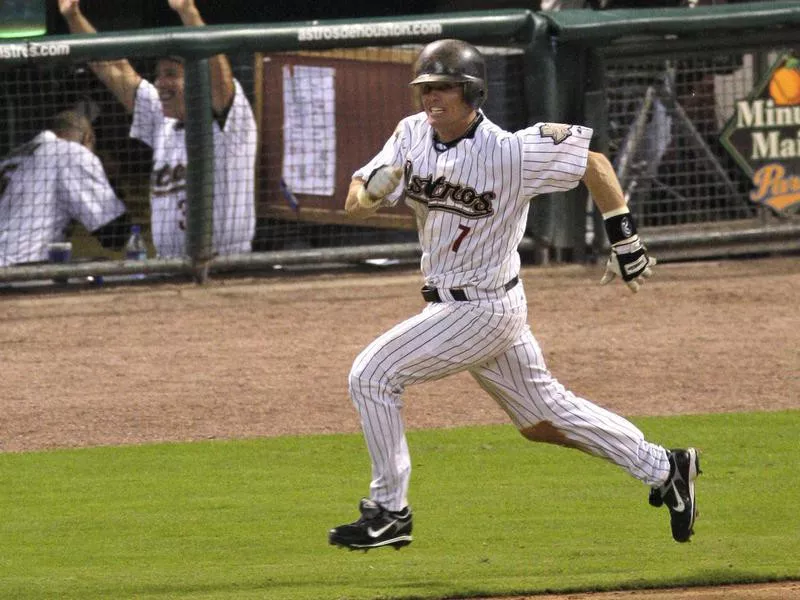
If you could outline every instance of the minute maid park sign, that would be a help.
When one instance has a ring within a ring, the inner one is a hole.
[[[752,181],[755,188],[749,193],[751,201],[785,213],[800,212],[800,60],[792,55],[785,55],[774,64],[767,75],[756,87],[747,99],[737,101],[734,114],[723,130],[721,137],[722,144]]]

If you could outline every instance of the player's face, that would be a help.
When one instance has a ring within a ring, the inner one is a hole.
[[[168,59],[163,59],[158,61],[156,68],[156,75],[154,84],[158,92],[161,101],[165,116],[182,120],[184,117],[184,69],[182,64],[176,61]]]
[[[465,133],[475,116],[475,110],[463,100],[463,85],[440,82],[441,83],[428,83],[419,85],[422,105],[430,124],[437,133],[441,141],[446,142],[456,139]]]

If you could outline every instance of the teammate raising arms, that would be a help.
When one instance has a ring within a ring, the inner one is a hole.
[[[515,133],[504,131],[489,120],[480,109],[487,95],[485,62],[478,49],[460,40],[441,40],[427,45],[418,57],[411,86],[419,95],[423,111],[402,120],[381,151],[354,175],[344,207],[351,216],[366,217],[402,198],[415,212],[422,252],[423,297],[428,303],[422,312],[389,330],[366,347],[355,360],[349,376],[349,392],[358,411],[372,463],[370,497],[361,500],[359,520],[329,530],[329,543],[353,549],[406,546],[412,539],[412,515],[407,498],[411,466],[401,413],[402,395],[406,386],[465,371],[501,406],[526,439],[572,447],[611,461],[650,487],[650,504],[669,506],[673,539],[684,543],[692,536],[696,512],[694,482],[700,469],[696,449],[669,450],[645,440],[643,433],[629,421],[569,392],[547,371],[542,352],[528,325],[526,297],[519,277],[520,259],[517,249],[525,229],[530,200],[538,194],[569,190],[584,181],[603,216],[612,247],[602,284],[620,276],[635,293],[654,265],[638,235],[612,167],[604,155],[588,150],[593,130],[584,126],[541,123]]]
[[[126,60],[94,62],[90,64],[93,71],[134,117],[129,136],[141,140],[153,149],[153,168],[151,176],[151,218],[153,242],[160,257],[180,257],[186,255],[186,176],[187,154],[183,121],[185,116],[184,71],[181,59],[176,57],[162,57],[157,61],[154,85],[143,79]],[[257,131],[252,110],[239,82],[234,79],[228,59],[223,54],[209,58],[212,106],[215,119],[213,126],[214,146],[213,243],[214,252],[221,255],[249,252],[255,228],[254,186]],[[96,33],[95,29],[80,10],[79,0],[59,0],[60,10],[72,33]],[[201,26],[205,24],[193,0],[169,0],[169,4],[186,26]]]
[[[100,159],[94,153],[94,132],[91,124],[87,118],[73,111],[64,111],[55,116],[50,127],[0,160],[0,267],[47,260],[49,243],[64,241],[67,228],[73,220],[81,222],[106,248],[118,250],[123,247],[130,231],[129,218],[124,205],[117,197],[108,181]]]

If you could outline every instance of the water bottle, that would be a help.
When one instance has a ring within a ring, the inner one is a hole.
[[[125,246],[125,257],[127,261],[144,261],[147,257],[147,248],[142,235],[140,225],[131,225],[131,234]],[[130,279],[145,279],[145,273],[136,273]]]

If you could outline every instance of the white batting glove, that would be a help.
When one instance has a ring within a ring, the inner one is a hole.
[[[612,281],[616,276],[620,276],[626,283],[632,292],[637,293],[642,282],[652,276],[651,267],[657,265],[657,259],[646,254],[646,249],[636,235],[636,242],[641,248],[641,252],[637,251],[629,252],[627,249],[612,247],[611,254],[606,264],[606,268],[600,283],[604,285]]]
[[[646,248],[636,232],[636,225],[628,209],[624,208],[603,215],[605,227],[611,244],[611,254],[606,264],[605,271],[600,283],[604,285],[610,282],[617,276],[621,277],[632,292],[637,293],[642,282],[653,275],[651,268],[658,263],[656,259],[649,256]]]
[[[357,193],[358,203],[366,208],[375,208],[383,199],[387,195],[393,191],[398,185],[403,174],[403,168],[398,166],[385,165],[374,170],[370,175],[365,185],[360,188]]]

